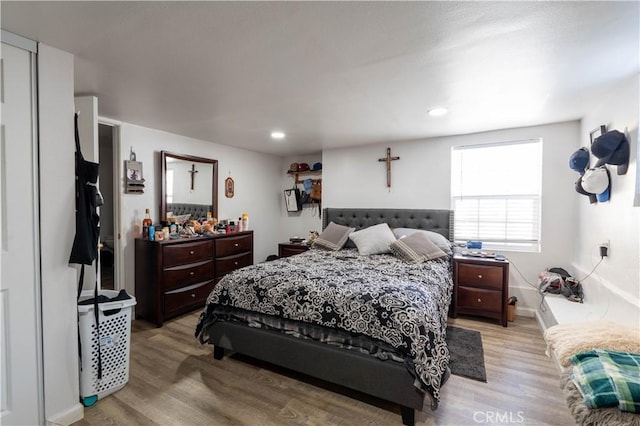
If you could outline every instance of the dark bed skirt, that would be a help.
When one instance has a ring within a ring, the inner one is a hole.
[[[225,349],[236,352],[323,380],[401,405],[403,424],[413,425],[415,420],[414,408],[422,411],[425,393],[414,386],[414,378],[402,363],[394,361],[383,361],[365,354],[306,339],[299,339],[279,332],[249,327],[242,324],[227,322],[218,322],[210,326],[210,341],[214,346],[214,358],[222,359]],[[432,400],[431,409],[437,408],[437,403]]]

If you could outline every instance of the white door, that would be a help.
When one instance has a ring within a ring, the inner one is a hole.
[[[0,234],[1,280],[0,291],[1,397],[0,424],[26,424],[33,425],[42,423],[43,416],[42,345],[40,297],[39,219],[38,215],[36,167],[35,104],[35,53],[7,44],[7,33],[3,31],[1,50],[0,98],[1,103],[0,154]]]

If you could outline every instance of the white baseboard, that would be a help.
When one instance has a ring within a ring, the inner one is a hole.
[[[84,407],[81,403],[77,403],[64,412],[54,414],[46,419],[46,426],[68,426],[78,421],[83,419],[84,415]]]

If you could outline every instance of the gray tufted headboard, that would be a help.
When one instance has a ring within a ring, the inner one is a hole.
[[[374,209],[352,208],[325,208],[322,215],[323,221],[323,229],[331,222],[342,225],[356,228],[357,230],[381,223],[386,223],[392,228],[413,228],[433,231],[441,234],[453,242],[453,220],[454,216],[453,211],[441,209]]]
[[[169,203],[166,207],[166,212],[172,212],[176,216],[181,215],[190,214],[192,219],[198,220],[207,217],[207,212],[212,212],[212,206],[203,204],[176,203]]]

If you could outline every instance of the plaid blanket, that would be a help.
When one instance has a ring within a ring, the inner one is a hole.
[[[586,406],[590,408],[618,407],[622,411],[640,413],[640,354],[602,350],[598,349],[574,355],[569,359],[574,366],[570,377],[582,394]]]

